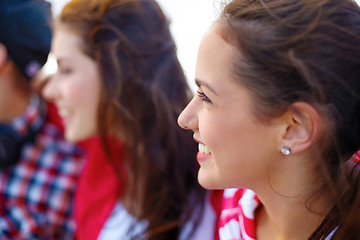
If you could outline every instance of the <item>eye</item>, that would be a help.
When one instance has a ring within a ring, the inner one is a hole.
[[[58,69],[58,73],[61,74],[70,74],[72,71],[72,69],[68,67],[59,67]]]
[[[197,90],[197,94],[199,98],[203,101],[207,103],[211,103],[212,101],[208,98],[204,92],[198,91]]]

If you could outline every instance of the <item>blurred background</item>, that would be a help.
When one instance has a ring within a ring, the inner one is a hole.
[[[175,42],[177,46],[177,51],[179,60],[183,68],[191,89],[195,91],[196,87],[194,82],[195,72],[195,66],[197,55],[197,50],[203,34],[215,19],[217,15],[215,4],[216,0],[157,0],[157,1],[168,18],[170,23],[170,29]],[[70,0],[47,0],[52,3],[53,12],[55,19],[59,14],[63,6]],[[50,57],[45,71],[49,73],[56,71],[56,61]]]
[[[190,86],[194,92],[196,88],[194,81],[195,75],[195,67],[197,55],[197,50],[201,40],[202,36],[207,29],[216,18],[218,14],[218,4],[219,0],[156,0],[162,8],[170,23],[170,28],[178,50],[177,52],[180,63],[181,63]],[[55,17],[59,14],[62,8],[69,0],[47,0],[52,3],[53,12]],[[52,72],[56,71],[56,62],[51,58],[46,68],[48,72]],[[360,6],[360,0],[355,0],[356,1]]]

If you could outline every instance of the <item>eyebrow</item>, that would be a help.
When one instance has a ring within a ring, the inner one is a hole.
[[[58,56],[57,56],[54,54],[55,59],[58,61],[73,61],[74,57],[69,54],[61,54]]]
[[[205,87],[215,94],[216,95],[218,95],[216,91],[215,91],[213,87],[212,87],[207,83],[199,79],[195,79],[195,82],[198,87],[204,86]]]
[[[59,65],[63,62],[64,62],[64,58],[56,58],[56,62],[58,66]],[[65,60],[66,60],[66,59],[65,58]]]

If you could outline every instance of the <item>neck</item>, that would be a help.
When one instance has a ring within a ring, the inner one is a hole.
[[[276,203],[275,205],[273,200],[268,201],[260,199],[264,204],[256,211],[257,239],[264,240],[268,239],[275,240],[287,240],[308,239],[321,223],[330,210],[332,206],[326,202],[321,203],[317,199],[316,202],[310,202],[316,200],[313,198],[303,199],[303,201],[295,201],[292,199],[279,199],[284,197],[279,197]],[[308,202],[313,203],[309,206],[305,205]]]
[[[10,96],[6,98],[7,99],[3,101],[4,97],[1,97],[0,104],[0,122],[3,123],[9,123],[14,119],[22,114],[26,109],[30,102],[30,94],[24,95],[20,94],[20,95],[15,94],[12,96]]]
[[[9,123],[15,118],[23,113],[30,102],[31,90],[25,88],[21,86],[18,86],[18,79],[15,79],[14,76],[18,77],[18,74],[7,74],[7,71],[3,70],[0,75],[0,123]]]
[[[287,240],[308,239],[317,228],[335,204],[330,194],[326,191],[321,191],[322,181],[315,172],[310,170],[311,164],[303,160],[289,159],[291,166],[281,166],[278,164],[269,177],[267,186],[261,186],[254,190],[259,198],[263,205],[256,211],[257,239],[264,240],[270,239],[273,240]]]

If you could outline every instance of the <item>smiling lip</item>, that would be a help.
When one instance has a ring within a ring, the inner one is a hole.
[[[65,105],[61,104],[56,104],[57,110],[57,112],[59,116],[60,117],[62,122],[64,125],[69,121],[70,117],[70,111],[68,110],[69,109],[63,106]]]
[[[211,157],[211,152],[210,154],[206,154],[201,152],[198,152],[196,157],[198,162],[200,163],[205,161]]]
[[[64,125],[64,126],[69,122],[70,118],[71,117],[67,116],[65,117],[61,117],[62,121],[62,122]]]
[[[211,152],[208,151],[210,150],[206,148],[206,149],[205,153],[204,150],[206,146],[205,144],[204,144],[200,141],[194,136],[194,140],[199,144],[199,150],[196,157],[198,162],[200,163],[205,161],[209,159],[211,156]],[[201,150],[203,151],[200,151]]]

